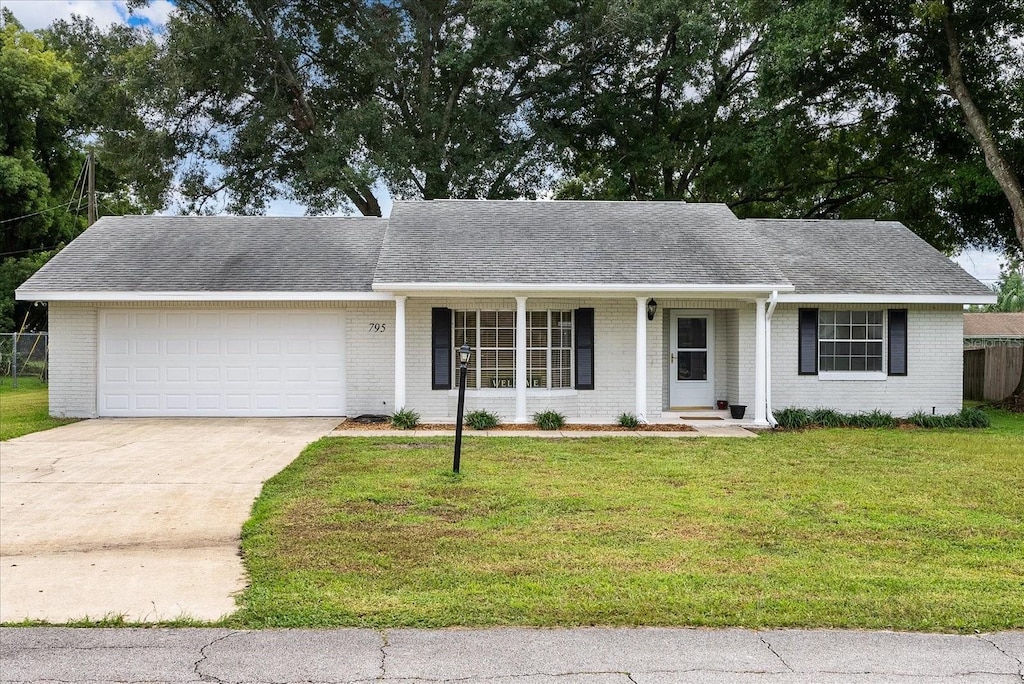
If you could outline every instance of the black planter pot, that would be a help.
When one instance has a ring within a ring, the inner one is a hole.
[[[731,416],[734,419],[741,419],[745,416],[746,405],[740,405],[734,404],[729,407]]]

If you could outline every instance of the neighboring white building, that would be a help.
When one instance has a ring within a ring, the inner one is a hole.
[[[748,406],[746,420],[767,425],[772,407],[798,406],[861,410],[954,412],[962,405],[963,305],[994,302],[993,293],[899,223],[867,221],[738,220],[725,205],[669,202],[397,201],[390,218],[105,217],[81,235],[17,290],[19,299],[50,302],[50,413],[63,416],[199,416],[354,415],[412,408],[430,421],[455,418],[457,348],[465,342],[472,348],[466,407],[491,409],[507,421],[526,422],[534,412],[554,408],[572,421],[609,422],[625,411],[652,421],[675,411],[711,408],[719,400]]]

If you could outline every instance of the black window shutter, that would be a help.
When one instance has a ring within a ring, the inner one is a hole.
[[[800,375],[816,375],[818,371],[818,309],[799,309],[798,364],[798,371]]]
[[[906,309],[889,309],[888,314],[888,375],[901,376],[907,375],[907,361],[908,347],[907,343],[908,333],[907,325],[908,319],[908,313]]]
[[[450,308],[432,308],[432,389],[437,390],[451,389],[453,368],[452,361],[453,348],[452,341],[452,312]]]
[[[594,377],[594,308],[589,308],[575,309],[574,319],[575,323],[575,386],[577,390],[593,390],[595,386]]]

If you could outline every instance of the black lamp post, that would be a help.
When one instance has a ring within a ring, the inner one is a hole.
[[[459,393],[458,402],[456,432],[454,450],[453,473],[459,473],[460,469],[461,446],[466,382],[467,366],[471,356],[471,349],[465,342],[458,351],[460,367]]]

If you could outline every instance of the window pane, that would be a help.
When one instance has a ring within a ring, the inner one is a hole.
[[[835,311],[836,321],[837,324],[842,324],[849,325],[851,322],[851,311]]]
[[[481,311],[479,314],[480,325],[486,327],[497,327],[497,312],[493,311]]]
[[[515,311],[499,311],[497,314],[497,326],[503,328],[509,328],[514,330],[515,326]]]
[[[835,323],[835,311],[819,311],[819,323],[824,324],[830,325]]]
[[[701,351],[695,352],[679,352],[677,373],[679,381],[703,381],[707,379],[707,352]]]
[[[854,356],[850,360],[851,370],[856,371],[862,371],[866,370],[866,358]]]
[[[835,330],[834,325],[819,325],[819,330],[818,334],[820,339],[834,339]]]
[[[878,356],[867,357],[867,370],[872,371],[882,371],[882,358],[880,355]]]
[[[883,321],[882,320],[882,311],[868,311],[867,324],[877,325],[881,325]]]
[[[851,323],[861,325],[866,324],[867,320],[867,311],[851,311]]]
[[[866,326],[862,325],[857,325],[852,327],[851,339],[860,340],[866,339],[867,334],[867,330]]]
[[[677,335],[678,345],[679,349],[695,349],[706,348],[707,344],[707,320],[704,318],[679,318],[678,323]]]
[[[846,371],[850,370],[850,357],[840,357],[836,356],[834,360],[834,370],[839,371]]]
[[[534,329],[530,332],[529,339],[529,343],[531,347],[547,347],[547,330],[543,328],[539,329]]]

